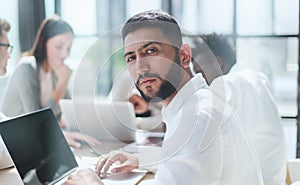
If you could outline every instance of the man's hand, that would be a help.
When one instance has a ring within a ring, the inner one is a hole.
[[[133,95],[129,98],[129,101],[134,105],[135,113],[137,114],[141,114],[147,112],[148,110],[149,103],[144,100],[141,96],[135,94]]]
[[[81,146],[81,144],[77,141],[82,141],[86,142],[90,145],[94,147],[95,146],[99,146],[101,144],[98,140],[91,136],[82,134],[78,132],[73,132],[65,131],[63,132],[68,144],[73,147],[76,148],[80,148]]]
[[[104,185],[103,181],[102,183],[98,175],[91,169],[83,169],[81,170],[80,170],[76,173],[69,176],[68,178],[64,183],[64,185]]]
[[[116,167],[114,167],[111,169],[111,173],[118,173],[127,171],[127,172],[137,168],[139,164],[138,158],[136,155],[127,153],[125,152],[115,150],[106,155],[102,155],[99,159],[97,164],[96,165],[95,169],[96,173],[100,175],[101,174],[101,177],[105,178],[110,167],[116,162],[120,162],[121,164]]]
[[[62,128],[67,128],[67,123],[66,123],[64,115],[61,115],[60,121],[59,122],[59,126]]]

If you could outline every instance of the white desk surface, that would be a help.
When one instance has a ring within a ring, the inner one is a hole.
[[[109,151],[117,149],[126,145],[126,143],[116,142],[101,142],[101,145],[97,147],[93,148],[92,148],[89,146],[84,144],[81,149],[77,149],[73,151],[74,155],[79,157],[84,156],[95,157],[101,155],[99,154],[104,154],[109,152]],[[0,185],[21,185],[23,184],[21,179],[18,174],[16,169],[13,167],[10,168],[2,170],[0,170]],[[145,180],[151,179],[153,178],[153,174],[147,174]]]

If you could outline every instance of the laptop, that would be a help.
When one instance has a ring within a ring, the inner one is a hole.
[[[22,115],[0,123],[0,134],[5,144],[13,162],[24,184],[28,185],[35,184],[33,185],[44,184],[55,184],[77,169],[78,165],[71,150],[67,143],[63,134],[51,109],[44,109],[27,114]]]
[[[85,134],[88,134],[102,141],[120,141],[129,142],[134,141],[136,136],[135,131],[135,119],[136,119],[133,105],[129,102],[96,101],[82,100],[78,100],[74,101],[70,99],[61,99],[59,104],[61,108],[62,114],[67,124],[67,130],[72,131],[78,131]]]
[[[67,176],[81,168],[94,167],[98,158],[94,157],[94,163],[87,166],[87,161],[83,159],[79,160],[82,166],[79,166],[65,138],[51,109],[43,109],[34,112],[22,115],[0,123],[0,136],[3,140],[20,177],[25,185],[40,185],[44,184],[53,185],[61,185],[67,178]],[[141,170],[136,172],[125,172],[111,175],[107,178],[102,180],[106,185],[125,184],[136,184],[147,174]]]

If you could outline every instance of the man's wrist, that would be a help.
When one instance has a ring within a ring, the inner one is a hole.
[[[150,117],[151,115],[151,110],[147,110],[146,112],[138,114],[136,112],[136,117]]]

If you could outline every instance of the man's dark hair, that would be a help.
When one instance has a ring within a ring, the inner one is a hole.
[[[228,73],[228,72],[232,66],[236,63],[236,54],[235,50],[228,40],[228,38],[223,35],[214,33],[210,34],[199,35],[203,40],[208,47],[209,47],[212,52],[216,57],[220,57],[224,66],[225,66],[226,71],[223,71],[223,68],[222,70],[224,74]]]
[[[170,15],[160,10],[150,10],[135,15],[128,20],[126,22],[122,29],[122,33],[123,42],[128,33],[129,33],[141,28],[157,28],[161,30],[165,37],[166,36],[171,42],[171,44],[179,48],[182,44],[182,38],[181,31],[176,20]]]

